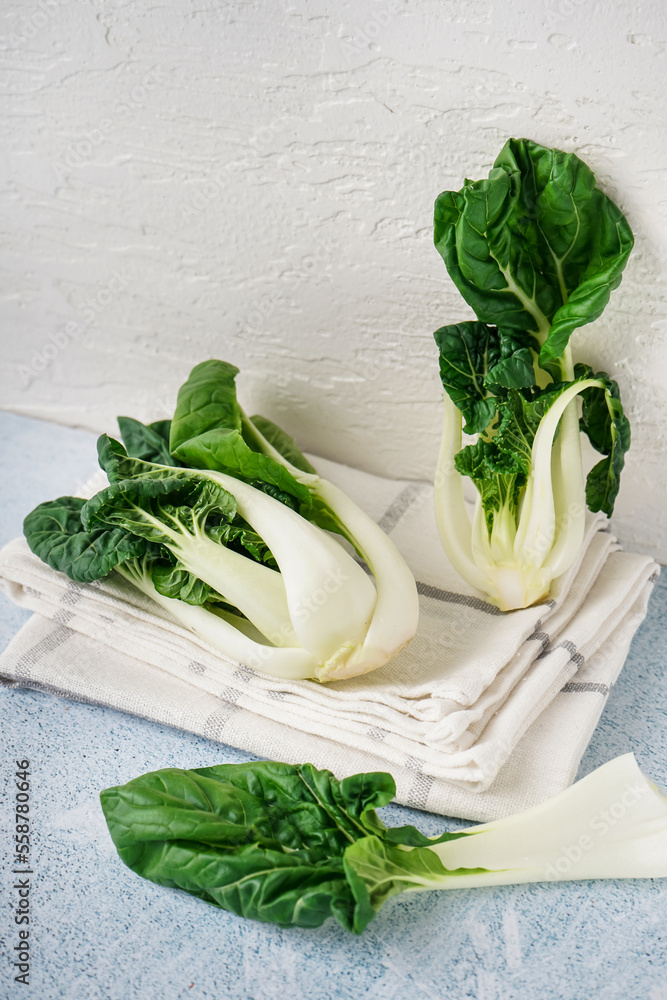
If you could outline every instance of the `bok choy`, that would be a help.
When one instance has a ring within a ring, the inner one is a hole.
[[[339,781],[328,771],[305,765],[264,762],[220,765],[191,770],[167,769],[150,773],[101,792],[101,803],[110,834],[122,861],[136,873],[160,885],[178,888],[235,914],[284,926],[317,927],[332,915],[348,930],[361,933],[387,900],[403,891],[420,891],[567,879],[667,877],[667,798],[641,774],[631,753],[609,762],[554,798],[512,817],[431,838],[411,826],[387,828],[374,811],[392,800],[396,787],[389,773],[358,774]]]
[[[344,493],[318,475],[288,436],[264,417],[248,418],[236,400],[235,367],[218,360],[197,365],[180,391],[174,418],[147,426],[126,417],[118,418],[124,445],[104,434],[98,441],[99,462],[111,484],[88,500],[66,496],[39,506],[25,518],[24,531],[32,551],[52,567],[83,583],[117,572],[204,640],[233,660],[276,676],[328,680],[353,676],[379,667],[411,640],[417,627],[418,605],[415,581],[405,562],[381,529]],[[372,575],[339,540],[340,535],[351,544]]]
[[[631,435],[616,383],[607,374],[573,362],[569,340],[574,329],[598,319],[618,284],[633,245],[632,233],[621,211],[597,186],[592,172],[578,157],[525,140],[507,141],[487,179],[466,182],[460,192],[446,191],[436,199],[434,237],[452,280],[478,319],[440,328],[435,334],[444,389],[444,429],[435,482],[436,517],[443,546],[456,572],[505,610],[525,607],[548,596],[551,583],[573,564],[582,545],[586,506],[611,516]],[[604,456],[584,479],[579,432],[586,434],[594,448]],[[464,475],[473,481],[479,495],[472,525],[465,511],[462,482]],[[478,438],[462,448],[462,430]]]

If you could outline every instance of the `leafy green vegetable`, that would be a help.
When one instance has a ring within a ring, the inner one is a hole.
[[[471,434],[482,432],[494,419],[497,407],[494,393],[487,389],[486,382],[488,374],[500,361],[500,349],[497,329],[480,323],[468,322],[441,328],[433,334],[440,351],[440,373],[442,382],[450,396],[466,419],[466,432]]]
[[[170,450],[175,454],[180,446],[208,431],[241,431],[241,412],[236,396],[235,379],[240,370],[234,366],[223,361],[211,360],[200,363],[193,368],[187,381],[179,390],[176,410],[170,427]]]
[[[163,466],[138,473],[135,478],[117,481],[88,501],[81,510],[81,522],[85,531],[101,524],[120,528],[128,533],[165,547],[183,570],[197,581],[202,581],[254,623],[263,634],[279,644],[297,639],[291,623],[284,585],[280,574],[224,544],[226,522],[232,521],[237,511],[237,499],[214,479],[194,470],[170,470],[174,473],[167,477]],[[153,584],[165,596],[175,596],[173,588],[163,574]],[[202,604],[207,592],[195,588],[196,599],[186,603]],[[213,538],[206,532],[211,514],[216,518]],[[187,581],[185,593],[192,596],[193,582]],[[142,469],[149,464],[135,461],[136,467]],[[242,531],[236,531],[236,540],[244,537]],[[114,442],[117,456],[120,446]]]
[[[289,927],[316,928],[332,915],[347,929],[360,934],[387,900],[399,892],[495,885],[568,878],[667,876],[667,800],[644,778],[630,754],[606,764],[560,795],[523,813],[489,824],[429,838],[412,827],[387,828],[374,811],[395,797],[393,777],[381,772],[354,775],[339,781],[326,769],[272,762],[221,765],[192,770],[170,769],[152,772],[101,793],[101,803],[109,831],[122,861],[138,874],[162,886],[177,888],[237,915]],[[563,844],[577,844],[583,833],[592,841],[591,829],[598,835],[591,851],[568,857],[562,867]],[[619,800],[626,801],[630,789],[634,806],[604,829],[600,817]]]
[[[619,281],[633,243],[629,226],[617,207],[596,186],[592,172],[576,156],[513,138],[505,146],[486,180],[466,182],[461,191],[441,193],[435,205],[435,242],[456,285],[479,319],[440,328],[435,334],[445,395],[443,439],[436,477],[436,512],[441,539],[454,568],[504,610],[524,607],[546,597],[552,581],[572,565],[583,542],[585,506],[612,515],[630,435],[617,384],[604,372],[595,374],[589,366],[573,366],[569,343],[573,329],[598,318]],[[605,457],[590,472],[584,488],[579,435],[580,428]],[[458,475],[471,477],[480,496],[472,527],[467,517]],[[462,448],[462,430],[479,436],[475,443]],[[576,411],[576,396],[584,400],[581,422]]]
[[[316,927],[333,914],[347,929],[360,932],[375,913],[370,906],[357,903],[343,866],[343,853],[355,840],[382,828],[372,809],[389,803],[395,791],[389,775],[359,775],[339,783],[329,771],[319,771],[310,765],[297,766],[268,762],[210,767],[193,770],[167,769],[149,774],[101,793],[102,808],[121,859],[133,870],[159,884],[180,888],[213,904],[243,916],[287,926]]]
[[[150,462],[155,462],[172,466],[181,464],[171,454],[169,450],[170,420],[157,421],[149,425],[145,425],[138,421],[128,417],[118,416],[118,423],[128,456]]]
[[[620,484],[620,475],[624,465],[625,454],[630,446],[630,425],[621,405],[618,385],[604,373],[593,374],[587,366],[577,365],[574,372],[579,378],[591,380],[595,383],[581,393],[583,401],[580,428],[588,437],[594,448],[606,457],[589,472],[586,484],[586,502],[591,510],[602,510],[611,515]]]
[[[211,587],[177,563],[172,564],[166,561],[156,561],[151,567],[151,577],[153,585],[159,594],[172,599],[176,599],[195,606],[200,606],[219,597]]]
[[[309,503],[310,495],[306,486],[296,480],[286,468],[272,458],[252,450],[246,444],[240,431],[212,430],[203,433],[179,446],[175,451],[177,458],[195,468],[217,470],[242,478],[248,482],[259,481],[295,497],[302,502]]]
[[[241,434],[241,444],[236,436],[234,446],[240,464],[245,463],[245,478],[271,495],[275,489],[299,499],[299,513],[321,529],[338,532],[348,539],[373,573],[376,590],[375,602],[371,615],[364,618],[365,637],[359,649],[346,644],[347,653],[341,660],[334,656],[316,675],[322,680],[344,677],[374,669],[384,663],[406,645],[416,630],[418,615],[418,597],[413,577],[405,563],[379,527],[342,492],[332,484],[306,469],[307,462],[287,435],[270,422],[250,419],[231,396],[233,390],[227,366],[211,360],[197,366],[181,390],[172,428],[171,449],[191,466],[224,473],[234,471],[225,447],[226,434]],[[365,613],[365,605],[357,600],[349,604],[347,588],[333,591],[338,570],[331,569],[319,582],[310,582],[301,565],[298,607],[310,609],[309,618],[300,624],[304,633],[319,629],[318,621],[324,616],[330,624],[335,618],[357,620]],[[331,595],[325,607],[312,610],[312,595],[323,589]],[[226,420],[229,427],[224,432],[212,425],[216,419]],[[284,575],[285,565],[272,543],[271,550]],[[306,646],[317,637],[300,638]],[[258,482],[248,474],[249,467],[257,474]],[[270,433],[265,438],[262,427]],[[363,586],[357,576],[359,591]]]
[[[86,502],[67,498],[40,506],[25,519],[25,535],[33,551],[51,566],[78,580],[96,580],[115,570],[203,640],[233,660],[276,676],[325,680],[356,675],[379,667],[411,640],[417,627],[418,603],[414,578],[389,539],[348,497],[314,473],[290,437],[260,417],[257,426],[243,412],[235,398],[235,368],[222,362],[210,361],[197,366],[180,392],[174,420],[145,425],[124,416],[118,420],[127,448],[106,434],[98,440],[98,458],[111,484]],[[373,573],[375,584],[340,543],[322,528],[336,531],[350,540]]]
[[[213,539],[236,551],[249,554],[256,560],[277,569],[277,563],[265,542],[258,533],[254,531],[248,523],[237,514],[233,521],[225,522],[211,526],[207,529],[208,536]]]
[[[534,335],[541,345],[540,363],[559,362],[573,330],[598,318],[609,301],[611,291],[617,287],[634,242],[631,231],[619,208],[597,187],[592,171],[576,156],[526,140],[509,139],[486,180],[467,182],[460,192],[444,192],[436,199],[434,241],[456,286],[482,322]]]
[[[502,334],[494,327],[478,322],[464,322],[439,329],[434,336],[440,352],[440,373],[442,382],[450,397],[461,411],[466,421],[465,431],[470,434],[483,432],[493,421],[498,408],[497,396],[501,388],[520,388],[534,385],[534,374],[532,349],[537,349],[537,343],[532,337]]]
[[[36,555],[54,569],[65,573],[76,582],[90,582],[105,576],[123,562],[143,555],[146,550],[146,540],[129,535],[121,529],[105,526],[96,526],[90,531],[83,530],[80,516],[85,501],[79,498],[66,496],[40,505],[25,518],[23,528],[32,550]]]
[[[248,444],[245,439],[253,436],[249,431],[249,421],[242,412],[237,400],[234,380],[238,370],[234,366],[218,361],[208,361],[197,365],[179,392],[176,410],[171,424],[170,447],[173,454],[181,461],[196,468],[218,470],[240,476],[248,482],[260,481],[308,503],[310,496],[308,489],[295,478],[281,461]]]

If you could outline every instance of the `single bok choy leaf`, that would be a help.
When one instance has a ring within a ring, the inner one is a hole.
[[[386,773],[358,774],[340,781],[329,772],[306,765],[260,762],[185,770],[171,768],[150,773],[101,792],[101,803],[110,834],[122,861],[136,873],[160,885],[178,888],[238,915],[285,926],[317,927],[332,915],[347,929],[360,934],[387,900],[401,892],[574,879],[667,877],[667,798],[640,771],[630,753],[609,762],[554,798],[512,817],[428,839],[413,827],[387,828],[374,812],[395,796],[394,780]]]
[[[460,192],[445,192],[435,201],[435,242],[453,280],[479,319],[443,327],[435,333],[445,394],[443,438],[435,481],[436,518],[443,545],[457,572],[504,610],[525,607],[547,597],[552,582],[574,563],[583,542],[586,505],[611,516],[631,435],[616,383],[605,373],[572,362],[569,340],[574,329],[599,317],[620,278],[634,241],[628,225],[618,208],[596,186],[592,172],[576,156],[513,138],[503,148],[487,180],[466,183]],[[584,481],[580,442],[581,431],[604,456]],[[461,475],[471,478],[479,493],[472,526],[465,510]],[[462,432],[479,435],[475,443],[462,449]],[[584,401],[581,422],[577,410],[577,399]]]

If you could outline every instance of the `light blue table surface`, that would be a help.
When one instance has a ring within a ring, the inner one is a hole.
[[[164,766],[190,767],[253,759],[236,749],[113,711],[24,690],[0,691],[3,799],[0,808],[0,840],[3,858],[0,997],[81,1000],[283,1000],[350,1000],[368,995],[375,1000],[589,1000],[667,1000],[667,880],[594,881],[405,895],[389,902],[360,938],[349,934],[333,921],[314,931],[287,930],[240,919],[177,891],[161,888],[137,877],[117,860],[98,805],[98,790]],[[622,752],[633,751],[646,774],[667,785],[667,573],[663,572],[625,667],[582,762],[580,776]],[[95,435],[13,415],[0,414],[2,460],[0,542],[20,534],[22,517],[37,503],[68,492],[89,476],[95,464]],[[32,905],[30,986],[15,985],[8,953],[17,941],[13,915],[10,807],[15,757],[31,759],[35,873]],[[382,811],[388,824],[413,822],[430,835],[458,822],[394,806]],[[30,615],[0,595],[0,642],[3,648]]]

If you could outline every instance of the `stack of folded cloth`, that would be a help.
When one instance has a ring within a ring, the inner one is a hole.
[[[569,786],[645,610],[659,568],[650,557],[621,552],[602,514],[588,514],[586,536],[579,560],[553,587],[549,600],[525,610],[503,613],[471,589],[450,567],[439,541],[433,515],[431,485],[384,479],[316,458],[318,472],[348,492],[390,535],[417,577],[422,612],[417,636],[398,657],[374,673],[326,685],[272,678],[226,659],[168,617],[166,612],[116,575],[90,585],[78,585],[46,566],[30,552],[24,539],[13,540],[0,554],[0,584],[15,602],[36,612],[0,658],[0,683],[54,692],[65,697],[112,707],[235,746],[265,758],[293,762],[309,761],[341,776],[359,771],[389,770],[396,780],[399,802],[440,813],[484,822],[526,808]]]

